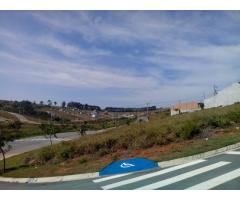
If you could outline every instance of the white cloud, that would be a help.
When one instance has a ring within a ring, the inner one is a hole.
[[[238,21],[239,13],[231,14],[226,14],[226,19],[221,16],[221,22],[213,15],[203,15],[198,12],[191,12],[190,17],[185,17],[180,13],[171,16],[163,12],[110,12],[99,15],[88,12],[55,12],[31,12],[31,17],[46,28],[46,32],[31,35],[24,32],[14,33],[11,29],[4,27],[0,30],[1,42],[6,48],[0,52],[1,65],[0,74],[11,76],[24,82],[62,86],[68,86],[76,88],[103,89],[121,89],[126,90],[127,95],[121,97],[112,95],[112,99],[126,103],[139,104],[147,101],[158,102],[175,101],[202,96],[203,91],[210,94],[213,83],[223,86],[239,79],[240,69],[238,62],[240,51],[240,43],[236,40],[239,36],[235,34],[228,34],[228,29],[234,28]],[[79,37],[86,42],[85,46],[78,43],[70,42],[61,38],[58,34],[74,35]],[[127,67],[126,60],[133,61],[137,60],[142,66]],[[108,62],[107,58],[117,59],[117,65],[112,62]],[[48,53],[48,49],[61,55],[56,56]],[[226,24],[226,30],[224,30],[226,20],[233,20]],[[121,47],[125,47],[126,51],[118,51]],[[218,40],[219,44],[210,41]]]

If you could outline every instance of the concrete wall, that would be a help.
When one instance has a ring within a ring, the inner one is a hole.
[[[228,87],[221,91],[219,91],[217,95],[204,100],[204,108],[209,108],[223,106],[231,105],[237,102],[240,102],[240,83],[238,82],[239,83],[234,83],[234,84]]]
[[[170,112],[171,116],[175,115],[180,114],[180,111],[173,108],[171,108],[171,114]]]
[[[188,113],[197,111],[201,110],[201,108],[191,109],[185,109],[175,110],[173,107],[171,110],[171,116],[176,115],[182,113]]]

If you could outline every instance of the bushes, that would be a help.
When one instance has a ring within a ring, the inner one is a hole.
[[[221,116],[217,116],[215,117],[211,117],[208,121],[208,125],[213,127],[216,128],[221,127],[219,128],[224,128],[230,125],[230,119],[226,117]]]
[[[236,123],[239,123],[240,121],[240,112],[230,112],[232,113],[228,113],[227,116],[230,120]]]
[[[81,158],[79,161],[80,164],[84,164],[88,162],[89,161],[85,158]]]
[[[190,139],[194,137],[196,135],[200,133],[200,129],[197,123],[189,121],[190,122],[188,122],[185,124],[184,125],[181,129],[181,131],[177,133],[177,137],[178,136],[183,139]]]
[[[57,153],[57,159],[60,161],[64,161],[68,159],[74,158],[74,157],[76,153],[76,145],[72,144],[70,145],[62,145],[62,148],[59,148],[58,152]]]
[[[46,163],[52,159],[54,158],[55,154],[55,152],[49,147],[47,148],[42,149],[42,151],[40,151],[38,155],[38,159],[41,164],[45,164]]]

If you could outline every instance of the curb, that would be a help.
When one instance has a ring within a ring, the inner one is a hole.
[[[95,178],[99,177],[99,173],[97,172],[92,172],[94,173],[89,173],[73,175],[60,176],[52,177],[33,178],[22,178],[0,177],[0,182],[18,183],[45,183],[62,182],[69,181],[82,180],[91,178]]]
[[[0,182],[17,183],[52,183],[57,182],[74,181],[100,177],[99,172],[95,172],[91,173],[79,174],[74,175],[58,176],[52,177],[32,178],[18,178],[4,177],[0,177]],[[160,168],[164,168],[182,164],[196,160],[210,157],[215,156],[227,151],[236,149],[240,147],[240,142],[235,144],[231,145],[215,150],[213,150],[195,155],[177,159],[166,161],[158,162],[158,165]]]
[[[220,149],[213,150],[206,152],[198,154],[191,156],[175,159],[174,160],[158,162],[159,167],[164,168],[182,164],[193,161],[199,159],[207,158],[210,157],[215,156],[227,151],[236,149],[240,147],[240,143],[237,143],[235,144],[220,148]]]

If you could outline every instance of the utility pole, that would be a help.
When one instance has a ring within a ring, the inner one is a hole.
[[[215,85],[213,87],[214,92],[214,96],[218,94],[218,90],[217,92],[218,87]]]
[[[147,102],[146,104],[147,108],[147,118],[149,118],[149,111],[148,107],[150,103]]]

